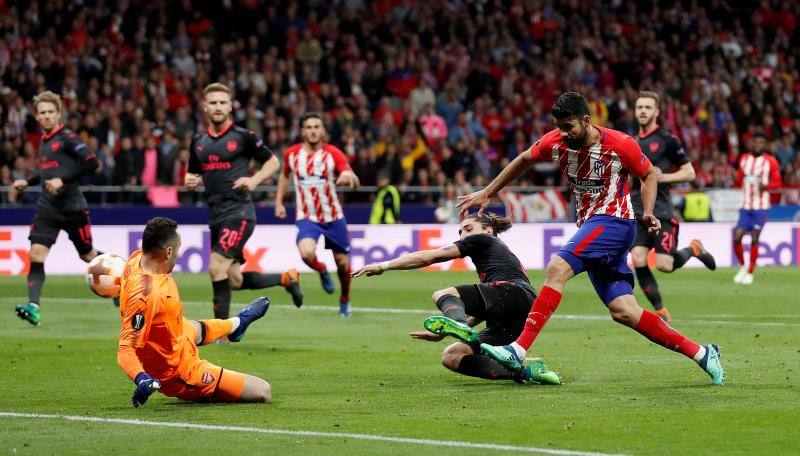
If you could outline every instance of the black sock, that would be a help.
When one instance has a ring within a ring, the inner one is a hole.
[[[673,271],[678,269],[682,267],[693,255],[694,257],[694,252],[691,247],[686,247],[686,248],[678,250],[672,255],[674,260],[673,263]]]
[[[477,355],[465,355],[461,360],[456,371],[464,375],[491,380],[509,380],[514,378],[516,374],[493,359],[481,354]]]
[[[639,267],[635,268],[640,287],[652,305],[655,310],[659,310],[663,308],[662,299],[658,287],[658,285],[649,267]]]
[[[28,287],[29,303],[39,304],[41,292],[45,279],[44,264],[41,262],[35,262],[31,261],[29,272],[27,278]]]
[[[215,318],[223,319],[227,319],[229,316],[231,297],[231,291],[229,281],[227,278],[222,280],[212,282],[214,313]]]
[[[271,287],[281,284],[281,278],[282,274],[267,274],[255,272],[242,272],[243,281],[240,289],[259,289]]]
[[[465,311],[465,304],[459,297],[451,295],[445,295],[437,300],[437,306],[442,312],[444,316],[463,323],[467,323],[467,317]]]

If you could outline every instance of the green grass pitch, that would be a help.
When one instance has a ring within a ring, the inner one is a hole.
[[[42,300],[43,325],[35,328],[17,319],[12,308],[26,297],[24,278],[0,277],[0,361],[0,412],[62,415],[352,434],[518,446],[569,455],[569,451],[632,454],[797,454],[800,417],[800,338],[800,275],[797,268],[761,268],[750,288],[732,285],[733,270],[684,270],[672,275],[658,275],[664,299],[676,321],[674,326],[700,343],[719,343],[729,380],[724,387],[711,387],[709,377],[690,360],[648,342],[633,331],[613,323],[584,276],[569,282],[564,301],[532,349],[567,381],[563,387],[528,386],[463,377],[445,370],[438,361],[445,344],[411,340],[407,332],[420,329],[426,313],[436,314],[429,295],[438,288],[476,281],[474,273],[436,272],[392,272],[380,277],[356,279],[353,292],[354,316],[340,319],[334,309],[295,309],[283,289],[266,290],[274,304],[264,320],[255,323],[241,344],[201,347],[201,356],[224,367],[260,376],[273,384],[273,405],[188,404],[157,394],[140,410],[130,407],[133,385],[115,363],[119,316],[112,303],[93,298],[80,277],[47,277]],[[0,454],[242,454],[486,454],[486,448],[448,448],[429,443],[373,441],[343,436],[270,434],[219,430],[171,428],[120,423],[0,416]],[[211,287],[207,275],[176,275],[188,318],[209,318]],[[315,275],[302,276],[307,305],[336,306],[336,297],[324,294]],[[247,291],[233,293],[236,310],[260,293]],[[359,307],[415,310],[391,313],[359,311]],[[529,272],[536,287],[542,282],[542,271]]]

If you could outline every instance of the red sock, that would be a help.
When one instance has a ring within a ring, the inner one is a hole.
[[[744,265],[745,264],[744,259],[743,247],[741,242],[738,242],[734,241],[733,246],[734,251],[736,255],[740,265]]]
[[[340,302],[344,302],[349,301],[349,296],[351,277],[351,270],[349,266],[346,270],[340,269],[337,270],[339,279],[341,286],[341,295]]]
[[[547,286],[543,286],[540,293],[534,301],[524,327],[522,334],[517,338],[516,343],[528,350],[541,330],[545,325],[554,311],[556,310],[562,297],[561,293]]]
[[[310,261],[306,261],[306,264],[313,269],[318,272],[323,272],[327,270],[326,266],[318,260],[317,256],[315,255]]]
[[[692,359],[700,348],[700,346],[670,326],[655,314],[645,309],[635,330],[653,342],[671,350],[676,351]]]
[[[750,256],[749,272],[751,275],[754,271],[759,254],[759,243],[752,243],[750,250]]]

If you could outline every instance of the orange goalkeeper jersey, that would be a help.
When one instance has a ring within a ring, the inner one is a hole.
[[[164,381],[185,372],[199,359],[198,350],[194,342],[194,333],[190,326],[184,323],[182,304],[175,281],[170,274],[147,274],[140,267],[141,250],[138,250],[132,254],[127,263],[121,280],[120,311],[122,319],[118,351],[118,363],[132,380],[141,372]]]

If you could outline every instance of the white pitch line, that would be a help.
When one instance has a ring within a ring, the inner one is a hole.
[[[197,423],[148,421],[134,419],[105,418],[90,416],[22,413],[12,412],[0,412],[0,417],[92,422],[135,425],[142,426],[236,432],[308,437],[337,438],[428,446],[521,452],[565,456],[613,456],[606,453],[589,452],[497,444],[477,443],[472,442],[394,437],[381,435],[275,429],[250,427],[199,424]]]
[[[687,319],[673,319],[674,322],[686,324],[708,324],[776,327],[789,327],[800,326],[800,322],[761,322],[726,320],[718,320],[685,318]],[[378,308],[354,306],[351,310],[355,313],[397,314],[414,315],[430,315],[436,313],[435,309],[426,310],[421,309]],[[557,314],[550,317],[557,319],[589,321],[611,321],[610,316],[596,315]],[[91,302],[102,303],[109,301],[95,298],[82,299],[78,298],[44,298],[44,302],[85,303]],[[339,306],[326,306],[304,305],[301,309],[313,311],[339,311]],[[27,297],[0,297],[0,302],[10,302],[17,303],[26,301]],[[183,305],[194,306],[210,306],[211,302],[183,301]],[[271,307],[280,308],[296,308],[292,305],[271,304]],[[244,308],[245,303],[232,303],[232,307]],[[743,315],[727,314],[723,316],[738,317],[743,317]],[[800,317],[800,315],[787,316],[793,318]],[[764,315],[758,317],[771,317]],[[783,316],[771,316],[775,317],[785,317]]]

